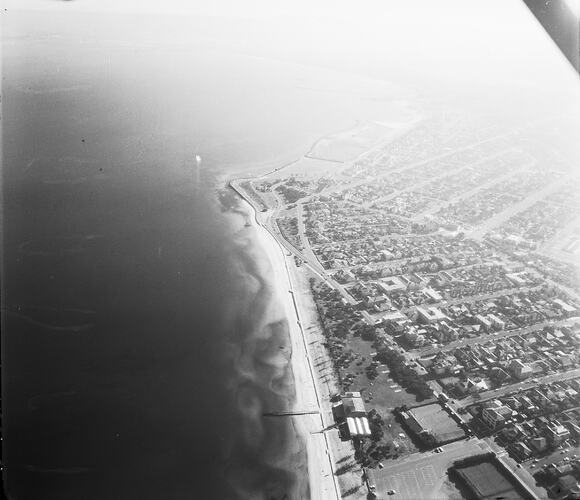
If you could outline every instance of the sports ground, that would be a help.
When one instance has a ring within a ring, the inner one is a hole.
[[[441,498],[440,490],[447,479],[447,469],[457,460],[473,455],[491,451],[486,443],[476,439],[457,442],[444,446],[442,453],[427,452],[423,453],[417,453],[405,460],[389,466],[385,464],[385,468],[369,471],[376,487],[375,491],[380,498],[391,498],[387,492],[394,489],[395,493],[392,498],[401,499],[416,500],[420,498],[425,500]]]

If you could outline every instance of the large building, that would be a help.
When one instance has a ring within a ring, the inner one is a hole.
[[[557,446],[562,442],[570,437],[570,433],[568,429],[563,425],[558,422],[553,422],[547,427],[545,431],[547,439],[553,446]]]
[[[439,309],[435,307],[417,307],[416,309],[418,313],[420,321],[426,324],[433,324],[446,319],[447,318],[443,312]]]
[[[524,363],[519,359],[515,359],[511,361],[509,368],[514,375],[517,379],[522,380],[532,375],[534,370],[528,365]]]
[[[342,421],[343,418],[347,425],[349,435],[351,438],[366,437],[371,435],[371,433],[367,417],[366,409],[362,398],[360,392],[347,392],[341,397],[341,402],[335,405],[334,412]]]
[[[504,424],[506,420],[510,418],[512,414],[512,410],[508,407],[504,405],[499,406],[491,407],[484,408],[481,415],[484,422],[492,429],[500,425]]]
[[[401,412],[402,417],[409,429],[419,437],[424,442],[429,445],[437,445],[456,440],[465,437],[465,432],[457,422],[438,404],[429,404]]]

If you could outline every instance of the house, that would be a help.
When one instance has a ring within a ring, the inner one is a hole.
[[[426,344],[426,340],[425,336],[420,333],[420,331],[413,327],[408,327],[403,335],[403,339],[410,345],[414,347],[420,347]]]
[[[506,273],[506,278],[514,284],[515,286],[520,287],[525,285],[527,281],[518,274],[514,273],[508,273],[507,275]]]
[[[412,273],[409,275],[409,279],[413,282],[418,284],[422,284],[426,282],[427,281],[426,278],[423,277],[416,273]]]
[[[521,408],[522,404],[518,399],[512,396],[507,397],[503,398],[504,404],[508,406],[514,410],[519,410],[517,409]]]
[[[356,278],[354,274],[349,270],[340,270],[334,274],[334,278],[340,283],[349,283],[356,280]]]
[[[499,367],[493,367],[490,372],[490,378],[500,384],[510,379],[511,377],[506,371]]]
[[[457,377],[451,376],[450,377],[446,377],[444,378],[438,379],[438,381],[442,388],[451,393],[455,388],[456,386],[460,381],[461,380]]]
[[[406,325],[410,322],[409,318],[400,312],[396,311],[394,312],[390,312],[382,313],[379,319],[375,320],[377,324],[383,322],[387,331],[392,334],[398,334],[404,332]]]
[[[558,463],[551,463],[546,469],[546,473],[553,478],[563,477],[565,475],[573,473],[574,468],[573,468],[572,464],[564,462]]]
[[[531,365],[534,372],[534,374],[540,374],[547,373],[550,367],[549,366],[545,361],[541,360],[536,360],[538,361],[534,361]]]
[[[366,298],[365,303],[367,308],[371,308],[378,312],[382,312],[387,311],[391,308],[391,303],[388,298],[384,295],[380,295],[378,296],[371,296]]]
[[[450,354],[443,352],[439,352],[432,360],[431,370],[438,376],[443,375],[448,373],[454,375],[458,374],[464,366],[460,365],[456,357]]]
[[[453,341],[458,338],[458,333],[457,329],[449,325],[448,321],[442,321],[439,325],[435,325],[436,327],[439,326],[439,328],[435,328],[431,333],[440,343],[448,343]]]
[[[473,394],[488,390],[489,388],[486,382],[482,379],[473,379],[468,377],[466,380],[461,382],[457,385],[457,389],[460,394]]]
[[[571,434],[574,438],[578,438],[580,435],[580,426],[577,424],[573,422],[569,422],[566,424],[571,433]]]
[[[353,287],[352,290],[356,291],[358,294],[364,298],[374,295],[374,291],[372,287],[367,285],[363,283],[364,284],[358,284]]]
[[[498,432],[498,436],[500,436],[504,441],[512,443],[516,441],[520,441],[527,436],[524,430],[521,425],[511,423],[505,426],[502,430]]]
[[[549,406],[551,402],[550,401],[545,395],[537,389],[535,389],[530,393],[530,397],[541,407],[544,408]]]
[[[510,445],[509,450],[514,456],[520,460],[524,460],[528,458],[532,455],[532,450],[523,442],[520,441]]]
[[[571,356],[567,355],[563,355],[558,358],[558,361],[561,367],[565,369],[570,369],[574,367],[574,365]]]

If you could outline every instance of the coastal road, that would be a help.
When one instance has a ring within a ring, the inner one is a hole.
[[[339,500],[341,495],[334,469],[334,462],[327,432],[320,432],[333,423],[326,420],[323,410],[321,397],[316,382],[315,373],[306,341],[301,315],[296,299],[296,293],[286,257],[287,250],[286,241],[273,232],[271,226],[257,216],[256,208],[241,190],[236,189],[253,211],[259,237],[272,265],[273,282],[278,284],[279,297],[284,307],[287,320],[292,350],[291,361],[295,389],[295,408],[299,411],[305,408],[309,408],[309,413],[292,417],[306,444],[311,498],[325,500]],[[314,408],[318,412],[310,412]]]
[[[324,441],[325,452],[328,459],[328,463],[329,471],[325,477],[331,477],[333,482],[335,496],[330,496],[331,492],[325,487],[322,492],[324,496],[320,498],[341,498],[340,489],[338,485],[334,471],[331,449],[327,434],[323,432],[315,433],[318,429],[323,429],[334,422],[325,422],[325,418],[322,409],[322,402],[316,382],[315,373],[309,351],[307,346],[303,324],[299,308],[297,304],[295,290],[287,260],[284,254],[284,248],[280,243],[278,239],[274,238],[276,245],[280,246],[281,257],[283,260],[292,308],[294,314],[297,320],[296,324],[299,331],[291,334],[295,341],[298,333],[299,334],[301,349],[300,357],[306,361],[307,366],[310,379],[308,383],[312,388],[316,400],[316,404],[319,414],[309,416],[315,425],[315,430],[310,429],[310,437],[308,441],[311,445],[313,441]],[[315,462],[321,469],[322,474],[326,471],[326,466],[321,467],[321,461],[319,457]],[[298,350],[294,344],[293,346],[292,357],[298,356]],[[309,446],[308,453],[312,456],[315,452],[313,446]],[[297,403],[301,399],[299,395],[303,390],[297,390]],[[313,474],[314,472],[309,459],[309,473]],[[320,450],[320,442],[316,447]],[[273,234],[269,233],[272,238]]]
[[[255,201],[239,186],[239,182],[245,179],[232,180],[228,183],[231,188],[252,207],[256,224],[262,227],[272,235],[280,246],[288,253],[297,257],[318,276],[332,288],[338,291],[345,300],[354,306],[357,302],[346,290],[343,286],[330,277],[314,255],[305,255],[285,239],[281,233],[276,223],[276,218],[280,210],[280,201],[276,194],[277,205],[274,209],[264,212],[257,206]],[[301,235],[304,240],[305,235]]]

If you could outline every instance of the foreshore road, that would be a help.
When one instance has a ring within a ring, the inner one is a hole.
[[[283,249],[300,259],[308,268],[325,282],[332,288],[338,291],[347,302],[353,305],[357,303],[355,299],[347,292],[343,286],[330,277],[322,266],[315,257],[310,257],[305,255],[288,242],[281,234],[275,221],[279,208],[273,209],[263,213],[260,208],[256,203],[237,183],[245,179],[228,180],[228,185],[232,189],[253,208],[255,222],[269,232]]]
[[[324,500],[341,500],[340,488],[335,474],[333,457],[327,433],[320,431],[328,427],[325,417],[314,370],[303,327],[303,323],[298,305],[296,301],[296,294],[286,255],[287,251],[294,253],[286,241],[277,236],[277,232],[273,231],[270,217],[262,220],[256,207],[245,193],[231,182],[228,184],[247,202],[254,213],[254,218],[259,231],[263,231],[270,247],[279,250],[279,258],[275,257],[277,262],[282,262],[283,269],[274,268],[274,274],[281,272],[285,274],[278,279],[283,279],[287,297],[281,297],[283,301],[291,300],[291,311],[287,309],[287,313],[292,345],[292,368],[294,373],[297,405],[308,405],[309,409],[315,403],[317,412],[300,416],[301,421],[298,425],[304,430],[304,436],[307,447],[311,493],[312,498]],[[306,360],[306,366],[299,364],[302,357]],[[304,378],[304,367],[308,372],[308,379]],[[296,322],[292,321],[290,314],[295,316]],[[323,454],[321,448],[325,449]],[[272,261],[273,266],[277,265]]]

